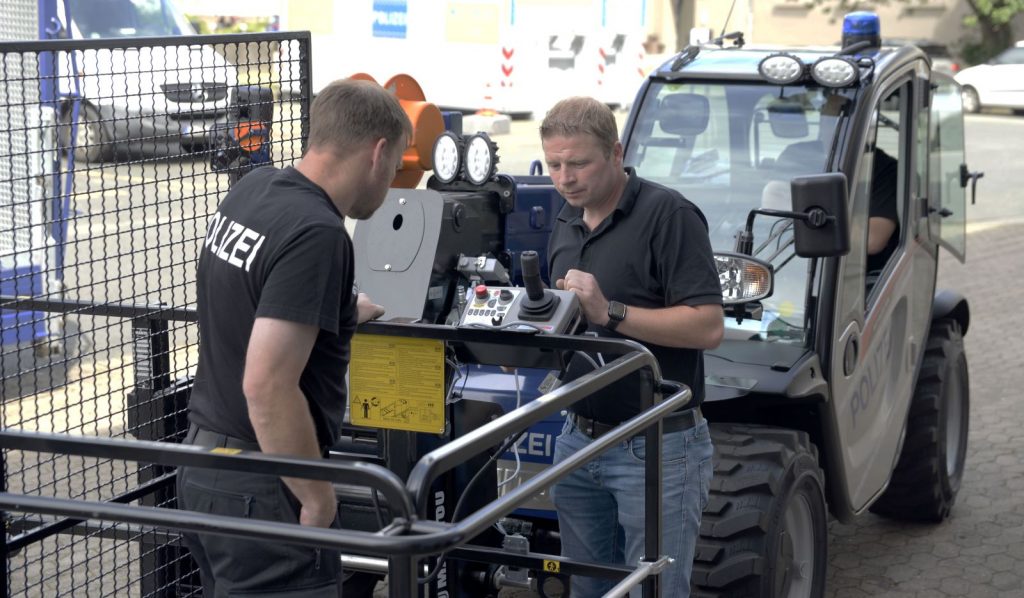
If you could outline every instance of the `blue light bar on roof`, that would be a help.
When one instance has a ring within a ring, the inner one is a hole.
[[[865,11],[851,12],[844,18],[842,32],[842,46],[846,48],[855,43],[866,41],[872,42],[869,47],[876,48],[881,46],[880,27],[880,21],[877,14]]]

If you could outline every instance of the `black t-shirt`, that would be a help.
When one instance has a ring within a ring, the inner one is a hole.
[[[869,207],[869,217],[879,217],[888,219],[897,224],[897,229],[890,236],[884,249],[878,253],[868,256],[867,263],[867,271],[877,271],[882,269],[898,245],[899,238],[898,221],[898,161],[880,149],[875,152],[874,156]]]
[[[197,293],[200,339],[199,365],[190,401],[190,420],[203,428],[249,441],[256,441],[242,387],[246,352],[254,320],[261,316],[316,326],[320,329],[299,385],[308,401],[320,446],[330,445],[338,438],[346,399],[345,375],[350,355],[350,342],[357,320],[352,243],[344,227],[344,219],[325,192],[294,168],[261,167],[245,175],[229,192],[210,221],[198,263]]]
[[[591,233],[583,223],[581,210],[566,204],[558,216],[549,241],[549,269],[552,285],[571,268],[593,273],[606,299],[619,301],[629,306],[660,308],[681,305],[722,304],[721,289],[709,239],[706,220],[698,208],[675,190],[638,178],[632,168],[626,168],[629,179],[616,210]],[[608,423],[618,423],[640,412],[639,378],[634,374],[575,404],[573,410],[580,415]],[[671,348],[644,342],[658,360],[663,378],[684,383],[692,389],[694,397],[690,407],[699,405],[704,395],[703,351],[695,349]],[[584,359],[573,357],[564,379],[574,379],[592,370],[592,366]],[[621,334],[591,323],[587,329],[600,336],[622,338]]]

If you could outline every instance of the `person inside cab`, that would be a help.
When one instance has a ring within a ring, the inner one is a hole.
[[[866,271],[870,273],[880,272],[894,252],[898,243],[898,209],[897,205],[898,191],[898,161],[879,147],[874,152],[869,210],[867,250],[868,257]]]

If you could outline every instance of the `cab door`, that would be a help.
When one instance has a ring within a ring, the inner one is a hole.
[[[931,236],[963,263],[966,255],[966,187],[973,182],[965,164],[964,143],[964,121],[959,85],[951,78],[941,74],[934,74],[929,133],[928,217]]]
[[[845,499],[853,513],[867,508],[885,486],[897,459],[913,383],[913,372],[927,323],[934,282],[934,256],[923,239],[929,232],[923,216],[923,184],[926,179],[918,143],[927,127],[927,120],[919,117],[925,105],[921,87],[915,84],[920,69],[908,67],[879,84],[860,110],[866,111],[864,143],[857,150],[856,166],[850,174],[850,252],[840,260],[830,369],[833,388],[833,418],[838,440],[836,448],[843,461]],[[885,244],[873,241],[873,223],[880,219],[890,221]]]

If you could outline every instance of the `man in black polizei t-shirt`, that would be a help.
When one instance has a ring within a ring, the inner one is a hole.
[[[347,398],[344,378],[349,359],[350,341],[356,325],[384,313],[367,296],[353,294],[353,245],[344,227],[345,218],[366,219],[380,207],[395,176],[413,130],[396,98],[377,84],[343,79],[330,84],[311,105],[309,149],[293,168],[262,167],[249,173],[230,190],[209,222],[198,264],[197,292],[200,338],[199,364],[189,404],[190,427],[186,441],[199,446],[235,448],[316,459],[337,438]],[[337,551],[188,532],[184,540],[200,569],[205,596],[249,595],[340,596],[342,579]],[[188,467],[178,469],[179,508],[202,512],[325,527],[336,524],[337,502],[330,482]]]

